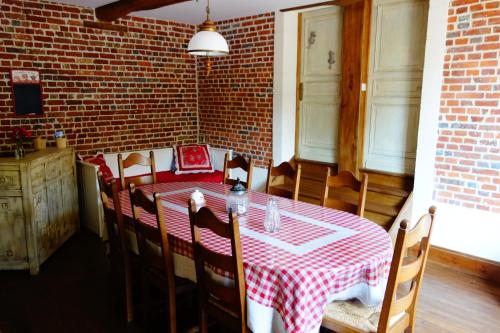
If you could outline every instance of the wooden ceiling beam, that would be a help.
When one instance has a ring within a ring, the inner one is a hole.
[[[308,9],[317,7],[330,6],[343,6],[343,7],[352,5],[359,2],[364,0],[330,0],[332,1],[328,1],[311,4],[293,7],[282,9],[279,11],[284,12],[300,10]]]
[[[112,21],[124,17],[133,12],[144,10],[150,10],[175,4],[185,2],[190,0],[121,0],[112,2],[103,6],[96,8],[95,12],[96,16],[99,20],[108,21]]]

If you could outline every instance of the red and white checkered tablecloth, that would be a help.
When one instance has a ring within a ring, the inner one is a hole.
[[[281,214],[281,230],[271,233],[266,231],[263,227],[266,206],[269,195],[258,192],[249,192],[251,205],[247,218],[239,221],[246,282],[247,297],[264,306],[274,308],[281,316],[287,332],[308,332],[318,327],[321,322],[325,306],[331,297],[356,285],[362,283],[373,287],[385,282],[389,271],[392,254],[392,244],[388,233],[375,223],[351,214],[302,202],[296,202],[283,198],[278,198],[278,204]],[[204,193],[207,204],[219,218],[228,221],[224,196],[228,189],[226,185],[210,183],[192,183],[187,182],[149,185],[140,187],[145,193],[151,194],[155,192],[161,193],[165,218],[173,252],[192,259],[191,235],[187,207],[187,201],[194,190],[198,189]],[[230,253],[230,244],[207,231],[202,236],[202,241],[213,250],[223,253]],[[131,216],[130,204],[127,191],[121,191],[122,210],[125,215]],[[154,217],[143,214],[142,219],[155,227],[156,221]]]

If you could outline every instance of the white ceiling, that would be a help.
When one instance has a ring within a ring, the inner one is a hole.
[[[310,4],[323,2],[326,0],[210,0],[211,14],[211,18],[216,21],[259,14],[276,10]],[[197,1],[193,0],[182,3],[147,11],[134,12],[132,15],[144,17],[161,19],[193,24],[200,24],[205,18],[205,14],[206,0],[201,0]],[[114,1],[108,0],[51,0],[57,2],[95,8]]]

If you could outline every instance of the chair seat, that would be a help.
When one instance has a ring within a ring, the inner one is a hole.
[[[351,300],[349,301],[336,301],[329,304],[327,306],[324,313],[323,322],[336,322],[340,325],[352,328],[352,331],[369,332],[376,332],[377,330],[380,314],[381,306],[369,307],[356,300]]]
[[[367,306],[356,300],[351,300],[347,301],[336,301],[329,304],[326,307],[323,319],[323,326],[328,327],[328,322],[332,323],[335,326],[348,327],[350,332],[377,332],[380,317],[381,305],[377,306]],[[389,326],[391,326],[400,320],[407,312],[403,312],[399,314],[392,316],[389,321]]]

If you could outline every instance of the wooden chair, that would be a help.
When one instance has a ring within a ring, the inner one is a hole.
[[[103,205],[105,224],[107,229],[109,246],[108,252],[110,257],[122,262],[125,286],[125,293],[127,321],[131,323],[134,319],[133,288],[132,272],[130,253],[126,239],[126,233],[117,186],[116,180],[112,180],[108,184],[104,179],[103,175],[100,171],[97,173],[100,190],[100,194]],[[111,205],[110,199],[114,204]]]
[[[349,171],[340,171],[337,175],[333,176],[329,175],[331,171],[328,167],[325,182],[325,188],[322,202],[322,206],[336,209],[356,214],[363,218],[365,208],[366,196],[368,181],[368,174],[363,173],[361,182]],[[346,201],[342,199],[329,197],[329,188],[349,188],[354,191],[359,192],[357,202],[356,204]]]
[[[233,160],[229,160],[229,155],[230,154],[226,153],[224,163],[224,184],[234,185],[237,180],[229,178],[229,169],[235,169],[240,168],[247,172],[247,180],[242,182],[247,189],[251,190],[252,176],[254,164],[254,160],[250,157],[248,161],[240,155],[236,156]]]
[[[301,172],[301,165],[302,164],[298,163],[295,169],[289,162],[284,162],[275,168],[273,159],[270,159],[268,167],[268,172],[266,186],[266,193],[268,194],[275,195],[292,199],[296,201],[298,200],[300,182]],[[286,186],[286,178],[287,178],[291,181],[292,185],[290,186]],[[279,177],[283,180],[278,185],[275,180]]]
[[[165,292],[167,298],[168,318],[168,329],[170,333],[174,333],[177,329],[176,314],[176,295],[183,294],[194,291],[195,285],[187,280],[175,277],[174,273],[173,258],[170,249],[166,227],[164,219],[160,195],[159,193],[154,193],[152,201],[140,190],[136,190],[135,185],[130,182],[129,187],[130,198],[131,202],[138,248],[142,279],[143,279],[143,318],[147,325],[149,315],[148,311],[149,303],[149,286],[152,285]],[[146,214],[150,214],[154,216],[156,220],[156,226],[151,226],[143,222],[143,218]]]
[[[397,237],[384,299],[381,307],[367,307],[356,301],[333,302],[327,305],[323,319],[322,326],[340,333],[345,332],[413,332],[415,321],[416,306],[428,255],[432,228],[435,214],[435,207],[430,207],[428,213],[421,217],[417,223],[412,229],[408,231],[408,220],[401,222]],[[414,246],[418,246],[418,252],[416,256],[408,256]],[[409,283],[410,285],[409,292],[403,289]]]
[[[207,320],[208,314],[220,323],[238,332],[246,332],[246,311],[245,280],[240,243],[239,226],[236,214],[229,214],[229,223],[225,223],[219,220],[210,209],[203,207],[195,213],[195,204],[190,200],[188,202],[197,279],[199,287],[200,324],[200,333],[207,333]],[[208,229],[220,237],[231,241],[231,255],[226,255],[214,252],[203,245],[200,234],[201,229]],[[219,282],[209,270],[214,268],[220,269],[233,275],[235,284],[230,285]]]
[[[138,153],[131,153],[124,161],[121,154],[118,154],[118,161],[121,189],[126,189],[129,183],[133,183],[136,185],[141,185],[154,184],[157,182],[155,165],[154,152],[150,150],[150,157],[145,157]],[[151,173],[147,175],[141,175],[137,176],[125,177],[124,170],[135,165],[150,166]]]

